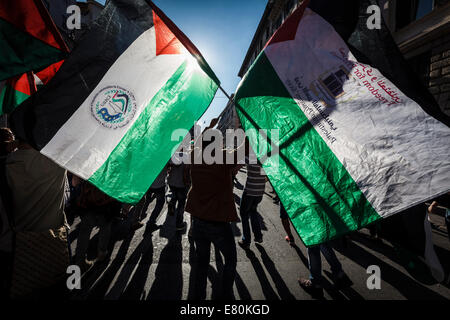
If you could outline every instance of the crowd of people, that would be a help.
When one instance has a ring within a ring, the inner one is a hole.
[[[175,160],[183,154],[176,154],[163,168],[139,203],[135,205],[121,203],[107,195],[88,182],[68,172],[51,161],[20,139],[16,139],[9,128],[0,128],[1,175],[0,220],[0,254],[3,261],[0,272],[7,275],[1,283],[2,296],[9,297],[12,291],[16,292],[18,297],[26,297],[41,292],[39,287],[21,286],[21,274],[18,257],[18,238],[32,234],[52,234],[54,242],[65,243],[65,247],[48,245],[41,253],[41,257],[53,256],[50,260],[41,259],[27,261],[35,270],[44,269],[61,270],[50,265],[56,259],[59,265],[66,266],[76,264],[83,273],[97,263],[104,261],[111,254],[108,250],[111,238],[113,219],[119,217],[126,217],[130,222],[130,232],[145,226],[145,234],[149,234],[162,227],[156,223],[166,203],[166,194],[172,195],[167,204],[168,215],[175,216],[177,233],[187,228],[184,212],[190,213],[191,225],[188,235],[194,243],[196,252],[195,299],[206,299],[207,276],[212,244],[224,256],[221,299],[232,299],[237,261],[237,248],[231,223],[242,221],[242,238],[236,242],[243,250],[249,250],[252,241],[262,244],[263,238],[258,208],[263,198],[268,180],[260,163],[250,162],[251,150],[247,141],[236,149],[222,151],[225,157],[231,153],[235,158],[234,164],[211,164],[201,163],[188,165]],[[337,286],[344,287],[351,284],[329,243],[307,248],[310,278],[300,278],[298,283],[315,297],[323,296],[322,281],[321,252],[329,263]],[[67,237],[70,228],[66,218],[68,211],[72,215],[80,217],[76,249],[72,257]],[[280,204],[280,219],[286,234],[284,239],[294,247],[295,242],[287,212],[273,189],[274,202]],[[242,166],[246,166],[247,177],[239,205],[239,219],[234,196],[235,178]],[[93,261],[86,258],[93,227],[98,227],[97,257]],[[47,280],[40,285],[51,289],[58,278],[47,275]],[[192,148],[206,149],[208,142],[192,141]],[[245,160],[239,158],[238,148],[245,148]],[[147,214],[150,203],[156,201],[148,219]],[[435,211],[439,202],[433,202],[428,211]],[[216,125],[216,119],[211,122],[209,129]]]

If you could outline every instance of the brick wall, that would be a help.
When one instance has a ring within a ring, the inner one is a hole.
[[[429,89],[444,112],[450,116],[450,34],[447,34],[432,42],[430,71],[429,78]]]

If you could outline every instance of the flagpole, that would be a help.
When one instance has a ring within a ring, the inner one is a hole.
[[[230,96],[220,85],[219,88],[228,99],[228,101],[227,106],[229,102],[233,100],[232,96],[231,98]],[[219,122],[220,119],[223,115],[226,109],[226,106],[224,109],[217,118]]]
[[[233,100],[232,99],[224,89],[220,86],[219,87],[219,88],[229,100]]]

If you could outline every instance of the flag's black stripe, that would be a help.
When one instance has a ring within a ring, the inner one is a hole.
[[[424,226],[424,222],[426,218],[426,206],[422,204],[410,208],[400,213],[379,221],[376,226],[379,236],[388,241],[404,248],[424,258],[426,242],[426,236]]]
[[[25,140],[38,150],[43,148],[86,99],[120,55],[144,32],[153,26],[153,16],[151,6],[144,0],[111,0],[103,10],[99,18],[95,21],[69,56],[53,79],[43,88],[17,108],[10,118],[11,127],[16,135]]]
[[[402,92],[421,106],[424,111],[438,120],[450,127],[450,117],[443,113],[439,106],[432,95],[420,81],[417,75],[413,72],[397,46],[389,30],[383,20],[381,22],[381,29],[376,29],[370,30],[367,26],[367,21],[370,15],[367,12],[367,8],[371,5],[378,5],[377,0],[346,0],[344,5],[342,1],[326,0],[312,0],[309,6],[312,10],[320,15],[332,25],[340,35],[347,43],[353,55],[361,62],[376,68],[387,78],[399,88]]]

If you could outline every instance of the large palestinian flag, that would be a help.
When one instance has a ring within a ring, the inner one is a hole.
[[[137,203],[182,141],[173,141],[172,134],[175,129],[190,129],[206,110],[215,95],[219,82],[198,50],[190,41],[151,1],[137,0],[110,0],[88,32],[61,67],[58,73],[47,85],[16,109],[11,118],[11,122],[14,132],[61,166],[95,185],[107,194],[125,203]]]
[[[366,26],[368,1],[362,1],[353,18],[344,18],[351,10],[337,1],[310,1],[317,6],[309,8],[305,0],[273,36],[241,81],[235,97],[237,112],[245,129],[268,129],[267,134],[249,134],[250,142],[260,160],[264,160],[267,141],[278,147],[279,153],[273,147],[263,167],[306,246],[318,244],[402,211],[412,206],[449,191],[450,163],[450,129],[423,110],[416,101],[404,94],[408,85],[395,79],[396,72],[408,74],[400,68],[387,76],[379,70],[389,71],[387,59],[397,60],[398,52],[394,50],[392,55],[381,57],[374,52],[365,57],[365,50],[385,52],[384,42],[373,40],[386,34],[378,30],[369,31]],[[322,9],[329,13],[330,23],[320,15]],[[414,77],[410,77],[409,91],[416,85]],[[344,24],[353,21],[349,28]]]
[[[56,62],[63,60],[66,55],[68,50],[58,30],[41,0],[9,0],[0,2],[0,81],[6,79],[21,75],[31,70],[39,70]]]

